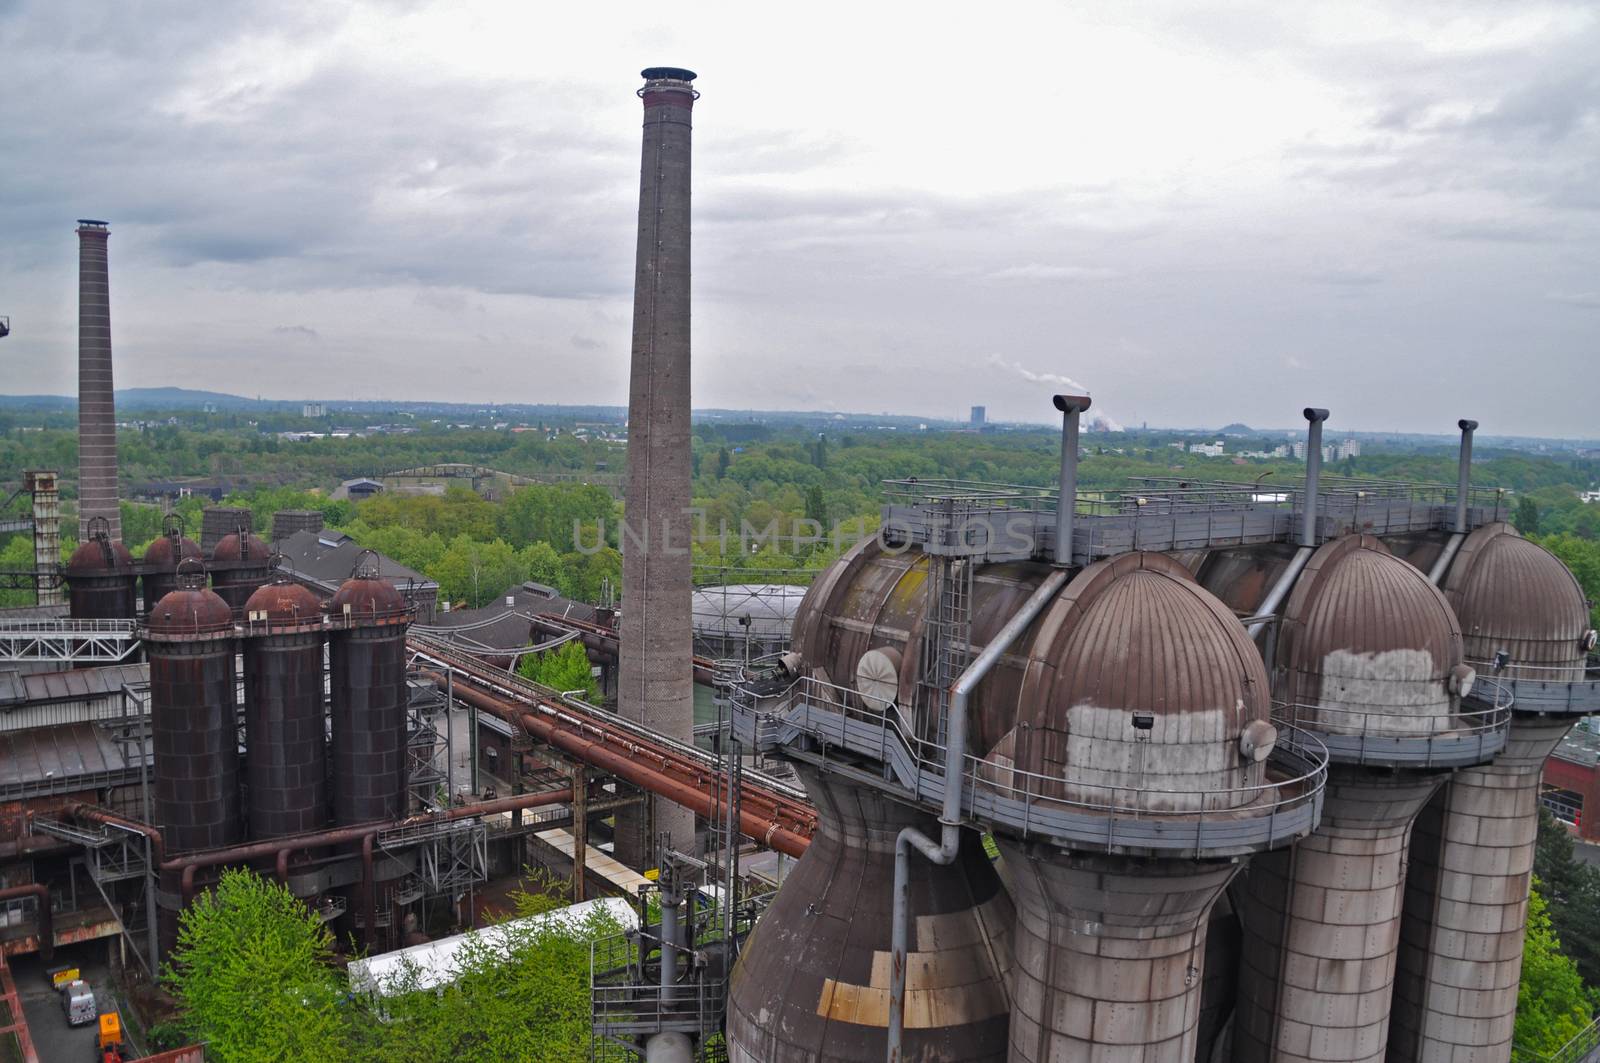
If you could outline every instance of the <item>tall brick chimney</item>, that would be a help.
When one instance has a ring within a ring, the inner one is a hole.
[[[121,542],[108,285],[108,224],[102,221],[82,218],[78,224],[80,260],[79,289],[79,379],[78,402],[79,428],[79,542],[87,541],[89,520],[102,516],[110,525],[110,541]]]
[[[680,68],[658,67],[643,70],[643,136],[629,408],[619,695],[621,713],[672,737],[692,742],[693,722],[691,516],[690,367],[690,241],[691,111],[698,92],[691,86],[696,74]],[[668,832],[673,848],[693,852],[694,814],[673,802],[656,797],[649,817],[636,807],[618,814],[617,849],[620,859],[639,867],[651,861],[653,837]]]

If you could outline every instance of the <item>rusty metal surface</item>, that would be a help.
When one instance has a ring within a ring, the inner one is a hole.
[[[136,685],[145,682],[148,672],[147,665],[136,664],[74,669],[56,672],[12,673],[0,674],[0,706],[22,703],[47,703],[88,699],[117,694],[123,685]]]
[[[1444,579],[1443,590],[1460,620],[1468,660],[1489,662],[1500,649],[1509,651],[1511,662],[1505,674],[1513,679],[1522,676],[1550,681],[1576,681],[1584,679],[1584,650],[1579,642],[1589,627],[1588,609],[1583,590],[1565,564],[1547,550],[1517,534],[1509,525],[1500,523],[1483,526],[1468,535]]]
[[[246,604],[251,595],[271,578],[271,571],[268,564],[270,551],[264,542],[252,533],[241,529],[223,537],[212,551],[211,560],[218,564],[212,573],[213,587],[216,593],[226,601],[236,616],[242,615]]]
[[[1352,535],[1322,545],[1308,562],[1286,604],[1277,647],[1273,697],[1287,705],[1321,706],[1352,700],[1374,708],[1392,706],[1396,720],[1415,718],[1425,733],[1432,733],[1433,720],[1453,712],[1445,682],[1464,654],[1459,621],[1442,593],[1417,569],[1393,556],[1378,538]],[[1343,726],[1333,717],[1329,727]]]
[[[897,804],[870,790],[853,788],[802,768],[820,816],[818,832],[742,952],[731,981],[727,1022],[729,1058],[734,1063],[880,1063],[886,1050],[894,845],[897,833],[906,824],[937,831],[933,816]],[[1010,938],[1013,916],[1010,902],[975,833],[969,833],[953,866],[922,865],[911,881],[912,930],[904,1059],[946,1062],[1005,1060],[1009,1005]]]
[[[323,692],[323,638],[319,632],[289,631],[244,640],[247,810],[251,838],[269,838],[315,830],[327,822],[329,813],[326,776],[327,760]],[[249,603],[254,606],[269,587],[256,592]],[[305,597],[316,601],[308,591],[296,587]]]
[[[81,544],[71,557],[66,572],[69,591],[70,614],[73,619],[87,620],[102,619],[130,619],[135,616],[137,577],[132,556],[121,543],[97,538]]]
[[[97,774],[122,772],[138,766],[128,762],[119,744],[98,725],[86,722],[0,733],[0,792],[50,779],[65,783],[73,778]]]
[[[166,594],[177,588],[176,572],[179,562],[187,559],[202,560],[203,556],[200,546],[188,537],[163,535],[157,538],[146,550],[142,560],[142,587],[144,607],[148,614]]]
[[[347,824],[397,818],[404,813],[406,721],[406,631],[404,625],[357,627],[334,633],[331,639],[332,759],[333,816],[336,823]],[[369,596],[359,601],[382,608],[386,598]],[[403,610],[403,602],[391,586],[387,589]],[[335,612],[341,603],[338,596],[334,597]]]
[[[1165,555],[1133,553],[1093,565],[1074,578],[1044,613],[1030,648],[1012,745],[1014,766],[1058,780],[1067,795],[1108,798],[1108,788],[1201,793],[1234,790],[1263,782],[1264,767],[1238,753],[1239,736],[1247,724],[1268,719],[1271,709],[1265,668],[1246,632],[1226,606],[1194,581],[1184,566]]]
[[[169,643],[153,636],[146,643],[150,664],[150,705],[154,768],[155,816],[164,833],[169,852],[216,847],[238,843],[243,833],[240,803],[235,691],[234,643],[229,630],[214,637],[193,636]],[[151,625],[162,624],[161,630],[178,636],[231,613],[215,594],[204,590],[179,590],[164,598]],[[182,595],[183,601],[169,611],[168,603]],[[193,598],[192,607],[178,609]]]

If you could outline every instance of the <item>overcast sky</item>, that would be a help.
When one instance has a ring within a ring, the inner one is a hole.
[[[1407,3],[709,4],[91,2],[0,0],[0,306],[14,330],[0,345],[0,391],[70,393],[75,388],[76,217],[109,219],[117,386],[186,386],[268,397],[625,403],[643,65],[685,65],[700,72],[695,120],[694,405],[888,411],[952,417],[985,402],[994,418],[1047,420],[1052,373],[1081,381],[1123,423],[1291,425],[1308,402],[1333,408],[1331,428],[1449,430],[1465,414],[1493,433],[1600,436],[1600,8],[1594,3]]]

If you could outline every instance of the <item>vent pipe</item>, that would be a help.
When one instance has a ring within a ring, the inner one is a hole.
[[[1055,395],[1052,400],[1055,408],[1063,413],[1063,422],[1054,549],[1054,564],[1060,567],[1071,567],[1073,552],[1073,531],[1076,497],[1080,414],[1092,406],[1089,396]]]
[[[1454,532],[1461,535],[1467,532],[1471,458],[1474,432],[1478,425],[1476,420],[1462,419],[1457,422],[1461,432]]]
[[[1300,542],[1301,546],[1316,547],[1320,472],[1322,461],[1322,425],[1329,415],[1329,410],[1309,407],[1303,410],[1303,415],[1308,422],[1308,432],[1306,454],[1304,521]]]

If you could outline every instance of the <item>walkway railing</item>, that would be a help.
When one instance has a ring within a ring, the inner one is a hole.
[[[1319,822],[1329,754],[1315,735],[1292,725],[1280,725],[1277,742],[1257,784],[1189,789],[1085,783],[1017,768],[1004,759],[969,755],[964,760],[963,812],[972,822],[1003,833],[1113,851],[1233,855],[1277,847],[1309,833]],[[875,785],[937,813],[945,792],[944,745],[924,738],[898,705],[870,709],[852,690],[806,676],[779,694],[749,685],[735,691],[735,727],[743,740],[768,749],[779,746],[825,770],[848,771],[857,784]],[[835,748],[880,767],[853,768],[836,757]]]
[[[1591,1063],[1600,1058],[1600,1019],[1597,1019],[1565,1044],[1553,1052],[1546,1054],[1539,1053],[1514,1045],[1511,1056],[1511,1063]]]
[[[1385,705],[1274,702],[1274,723],[1315,733],[1334,763],[1384,767],[1449,768],[1486,763],[1505,747],[1514,699],[1509,687],[1501,681],[1476,678],[1471,695],[1461,699],[1454,713],[1427,712],[1408,716],[1403,706]]]

